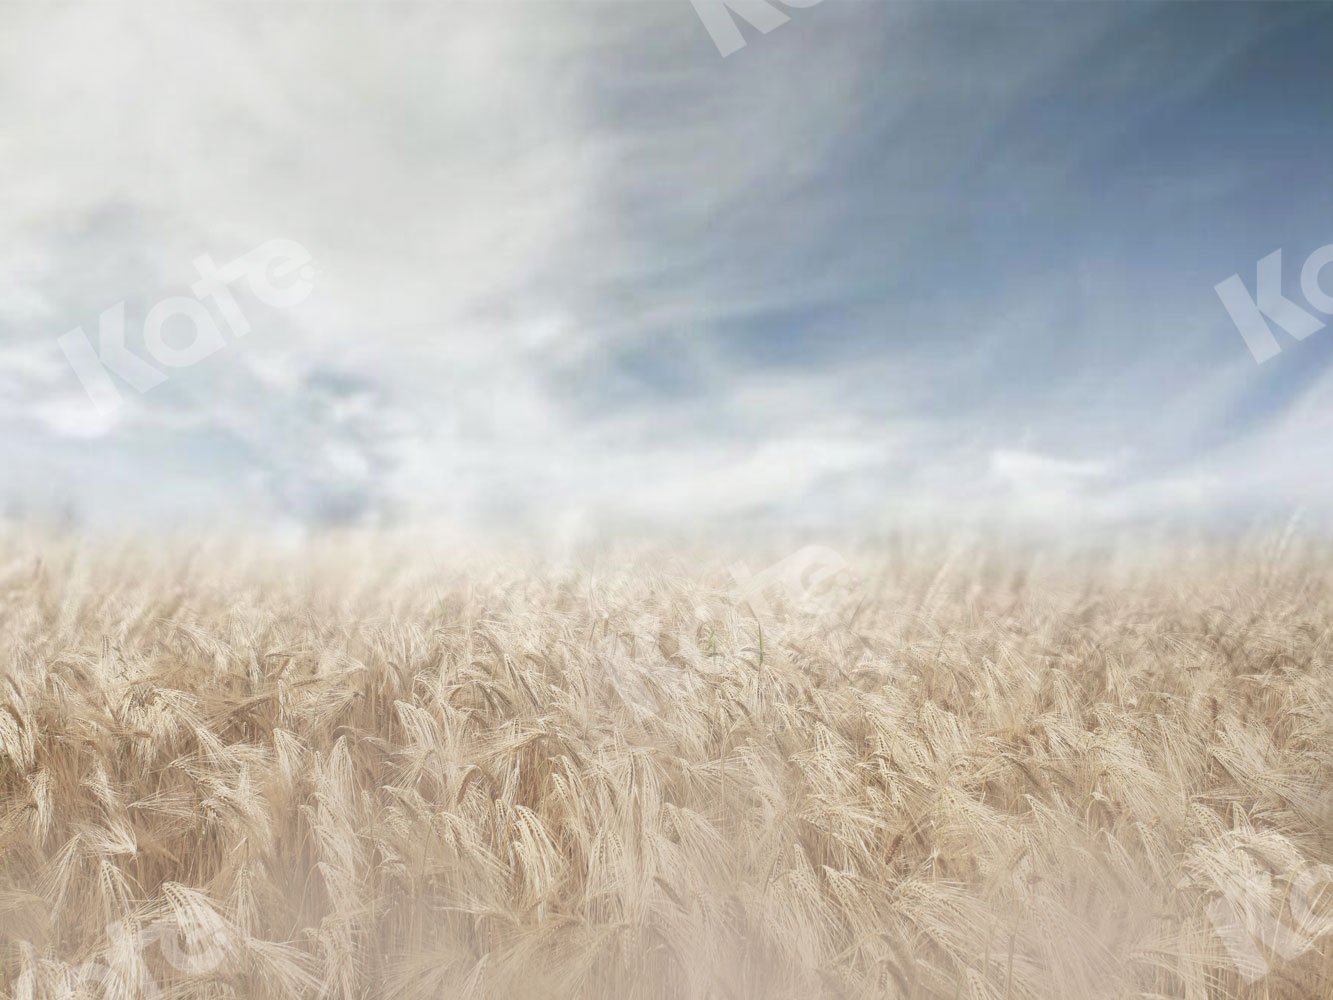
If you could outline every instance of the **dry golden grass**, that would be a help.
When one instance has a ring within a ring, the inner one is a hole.
[[[524,997],[1304,998],[1333,996],[1327,895],[1308,894],[1299,921],[1287,908],[1300,873],[1333,861],[1332,592],[1327,553],[1297,546],[1185,550],[1138,564],[1122,554],[1062,558],[973,547],[848,551],[860,581],[834,580],[813,611],[772,594],[762,616],[737,596],[724,563],[675,557],[602,558],[589,570],[508,566],[352,540],[269,557],[221,546],[175,555],[4,538],[0,551],[0,989],[11,998],[69,996],[72,968],[97,962],[106,972],[85,995],[191,997]],[[1208,912],[1226,897],[1295,928],[1259,979],[1242,976]]]

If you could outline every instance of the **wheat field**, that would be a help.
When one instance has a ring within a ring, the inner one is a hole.
[[[12,532],[0,536],[0,989],[3,997],[656,998],[1308,998],[1333,996],[1333,668],[1333,563],[1316,543],[1164,544],[1150,557],[1119,548],[1074,553],[974,543],[885,543],[844,551],[850,567],[808,593],[738,594],[730,556],[643,549],[547,563],[349,536],[288,547],[108,545]]]

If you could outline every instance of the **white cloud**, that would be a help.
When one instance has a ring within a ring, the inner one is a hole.
[[[701,521],[751,516],[884,517],[913,506],[960,510],[1005,506],[1034,514],[1108,518],[1197,504],[1232,462],[1254,462],[1278,494],[1285,474],[1271,455],[1188,455],[1188,442],[1237,392],[1247,373],[1200,368],[1190,354],[1209,318],[1162,321],[1161,352],[1123,357],[1109,376],[1076,355],[1048,385],[1021,367],[1130,328],[1135,313],[1093,312],[1040,268],[997,300],[950,257],[966,240],[972,187],[987,170],[998,188],[1065,184],[1081,149],[1047,160],[1026,150],[995,158],[993,107],[1019,110],[1098,40],[1113,13],[1096,9],[1051,25],[1038,47],[939,36],[930,13],[903,5],[826,5],[722,61],[688,4],[498,3],[433,5],[100,4],[7,8],[0,38],[0,223],[9,244],[0,272],[0,456],[20,489],[73,498],[109,518],[251,509],[256,518],[416,517],[479,521],[546,517]],[[278,236],[306,245],[320,268],[315,294],[285,313],[244,301],[254,332],[139,398],[116,421],[96,416],[53,342],[121,299],[132,317],[188,286],[199,253],[224,261]],[[1164,460],[1127,449],[1127,399],[1188,375],[1163,423]],[[932,272],[952,298],[930,298],[906,277]],[[1299,452],[1317,447],[1299,424],[1274,431]],[[1014,446],[1033,425],[1041,445]]]
[[[991,453],[990,468],[999,479],[1025,505],[1040,511],[1062,510],[1087,499],[1091,489],[1108,477],[1114,469],[1114,464],[1106,459],[1064,459],[1020,449],[998,449]]]

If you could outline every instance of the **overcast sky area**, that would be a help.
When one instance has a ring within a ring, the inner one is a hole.
[[[96,526],[425,522],[490,526],[892,523],[987,516],[1038,524],[1237,523],[1301,511],[1318,522],[1333,508],[1333,329],[1297,341],[1276,330],[1282,353],[1258,365],[1213,288],[1237,272],[1253,292],[1258,260],[1281,248],[1286,295],[1323,321],[1299,291],[1302,262],[1333,239],[1333,13],[1327,4],[822,2],[762,35],[743,23],[745,46],[723,58],[690,1],[488,3],[5,5],[0,39],[0,504]],[[128,348],[145,358],[142,325],[156,302],[190,294],[198,256],[227,263],[274,239],[295,240],[313,256],[313,288],[298,306],[276,308],[235,287],[251,331],[141,394],[120,380],[121,407],[96,408],[58,342],[78,326],[96,343],[100,313],[124,302]]]

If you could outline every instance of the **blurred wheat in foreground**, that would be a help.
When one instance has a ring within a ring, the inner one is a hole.
[[[271,557],[220,547],[176,555],[7,538],[0,543],[0,994],[8,996],[411,998],[496,997],[1316,998],[1333,996],[1333,697],[1331,565],[1325,552],[1191,550],[1144,562],[1009,555],[980,548],[848,552],[856,579],[833,581],[816,606],[738,597],[723,560],[643,557],[546,570],[342,542]]]

